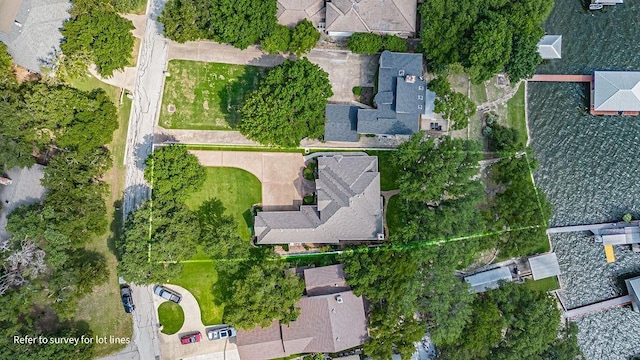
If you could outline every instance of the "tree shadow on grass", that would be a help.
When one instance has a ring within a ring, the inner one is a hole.
[[[266,69],[257,67],[247,66],[243,74],[233,81],[227,83],[218,93],[219,102],[218,106],[221,112],[223,113],[228,124],[232,129],[236,129],[241,117],[240,110],[245,100],[254,89],[257,89],[259,82],[263,77]]]
[[[117,242],[121,234],[123,227],[123,222],[122,201],[120,198],[113,203],[114,210],[111,221],[110,226],[110,235],[107,241],[108,249],[114,254],[119,261],[120,257],[117,247]]]

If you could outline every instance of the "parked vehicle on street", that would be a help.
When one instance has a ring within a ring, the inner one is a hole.
[[[201,332],[196,332],[198,333],[194,333],[182,336],[180,339],[181,340],[181,344],[185,345],[193,343],[200,342],[202,337]]]
[[[163,286],[157,285],[154,288],[154,293],[159,296],[169,301],[175,302],[176,303],[180,303],[181,299],[181,295],[178,293],[174,291]]]
[[[225,339],[236,336],[236,331],[234,328],[230,327],[226,326],[228,327],[215,328],[207,329],[207,336],[209,340],[220,340]]]
[[[135,310],[135,306],[133,303],[132,295],[132,291],[130,287],[128,286],[122,286],[121,289],[121,297],[125,312],[128,313],[132,313],[133,310]]]

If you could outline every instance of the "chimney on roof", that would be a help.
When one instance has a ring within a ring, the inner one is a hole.
[[[415,83],[416,79],[416,76],[414,75],[407,75],[405,79],[406,83]]]

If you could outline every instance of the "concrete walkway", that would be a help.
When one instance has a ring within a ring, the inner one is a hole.
[[[378,63],[378,55],[358,55],[344,50],[322,49],[314,49],[304,56],[310,61],[318,65],[328,73],[334,94],[329,100],[333,102],[351,103],[354,99],[352,89],[356,86],[367,86],[372,87],[374,83],[374,78]],[[265,53],[256,45],[243,50],[237,49],[230,45],[207,41],[189,42],[181,44],[169,41],[168,59],[177,59],[207,62],[215,62],[232,64],[271,67],[281,64],[286,58],[281,55],[273,55]]]
[[[302,170],[304,166],[304,159],[301,153],[264,152],[220,151],[195,151],[189,151],[195,155],[203,166],[216,167],[232,167],[242,169],[251,173],[261,181],[262,187],[262,206],[264,210],[297,210],[302,202],[302,178]]]

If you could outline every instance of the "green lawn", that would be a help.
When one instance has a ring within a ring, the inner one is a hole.
[[[537,280],[536,281],[527,279],[524,284],[528,288],[539,291],[544,291],[546,292],[556,290],[560,288],[559,282],[557,276],[553,276],[545,279]]]
[[[190,291],[197,300],[201,311],[201,318],[204,326],[221,324],[224,310],[224,305],[218,305],[214,302],[215,296],[213,286],[218,281],[218,275],[215,267],[215,263],[210,261],[203,262],[183,263],[183,271],[180,277],[170,279],[168,283],[178,285]]]
[[[484,83],[476,84],[471,83],[471,100],[478,105],[487,101],[487,96]]]
[[[160,324],[162,324],[162,333],[169,335],[175,334],[179,331],[182,326],[184,322],[184,314],[183,310],[181,306],[175,303],[170,301],[166,301],[161,304],[158,308],[158,319]]]
[[[525,114],[525,106],[524,102],[525,92],[524,90],[525,86],[521,84],[517,92],[511,99],[507,101],[507,125],[512,128],[518,130],[520,136],[520,140],[522,144],[526,144],[527,140],[527,136]]]
[[[215,197],[221,200],[225,207],[227,212],[234,217],[238,224],[238,228],[239,234],[242,238],[249,239],[251,233],[249,229],[253,224],[253,217],[250,211],[252,205],[262,202],[261,183],[252,173],[236,168],[214,167],[208,167],[206,170],[206,179],[203,188],[198,192],[193,194],[187,199],[186,203],[191,209],[195,209],[206,200],[210,198]]]
[[[378,168],[381,175],[381,190],[384,191],[394,190],[398,188],[396,183],[397,177],[401,170],[396,167],[391,158],[393,154],[393,151],[379,150],[369,150],[365,152],[372,156],[378,156]]]
[[[236,128],[240,118],[238,111],[248,93],[257,87],[259,80],[264,73],[265,68],[250,66],[215,63],[209,63],[179,60],[170,60],[168,67],[170,76],[166,78],[163,95],[163,101],[159,121],[161,127],[175,129],[214,130],[227,130]],[[175,112],[171,114],[168,110],[170,103],[176,107]]]
[[[385,217],[388,229],[390,234],[392,234],[401,227],[400,220],[400,214],[401,212],[400,207],[401,203],[400,198],[397,194],[389,199],[389,202],[387,206]]]

